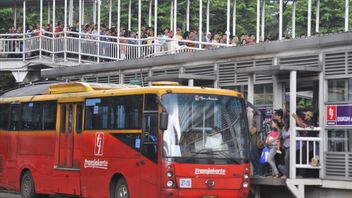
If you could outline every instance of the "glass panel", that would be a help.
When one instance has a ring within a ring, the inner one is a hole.
[[[73,132],[73,105],[71,104],[69,105],[68,120],[68,132],[71,133]]]
[[[145,97],[145,103],[144,110],[149,111],[157,111],[158,109],[157,96],[154,94],[146,94]]]
[[[61,116],[60,121],[61,121],[60,125],[60,129],[61,133],[65,133],[66,129],[66,105],[64,104],[61,105],[61,110],[60,114]]]
[[[155,162],[157,162],[157,153],[158,149],[157,145],[158,139],[158,120],[157,113],[153,114],[146,114],[145,117],[145,131],[143,132],[144,136],[143,140],[142,153],[144,155],[151,160]]]
[[[254,85],[254,104],[257,105],[262,105],[271,106],[273,101],[272,96],[273,98],[273,85],[271,84],[261,84],[259,85]]]
[[[83,109],[82,104],[77,104],[76,120],[76,133],[80,133],[82,130],[82,121]]]
[[[9,130],[14,130],[12,131],[20,130],[20,114],[21,110],[20,105],[11,105],[11,114],[10,116],[11,118]]]
[[[328,133],[328,151],[333,152],[347,152],[346,147],[347,145],[345,144],[349,142],[347,142],[346,131],[344,130],[329,130]]]
[[[248,156],[248,132],[244,102],[242,99],[234,97],[213,95],[177,94],[165,94],[162,101],[169,115],[169,123],[168,128],[163,134],[163,156],[191,163],[216,163],[220,164],[231,163],[241,163],[246,161]]]
[[[331,102],[341,102],[352,101],[352,79],[334,79],[332,80],[328,80],[328,101]]]
[[[347,89],[347,85],[345,80],[343,79],[338,79],[336,80],[328,80],[328,100],[329,102],[346,101],[347,99],[346,95]]]
[[[143,95],[132,95],[130,96],[114,97],[110,97],[95,99],[86,99],[85,124],[85,129],[141,129],[142,112],[143,102]]]
[[[4,130],[8,130],[9,116],[9,105],[7,104],[5,105],[0,105],[0,129]]]

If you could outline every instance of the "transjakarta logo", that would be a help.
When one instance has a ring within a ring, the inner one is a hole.
[[[94,155],[97,156],[103,156],[103,152],[104,138],[104,133],[100,132],[98,133],[96,133],[95,138],[95,142]]]
[[[101,161],[98,159],[97,161],[96,159],[92,160],[85,159],[84,164],[84,168],[102,169],[108,169],[108,161],[105,160]]]
[[[195,175],[201,175],[199,174],[208,175],[226,175],[226,170],[224,169],[216,169],[214,168],[210,169],[212,168],[204,169],[200,169],[196,168],[195,171]]]

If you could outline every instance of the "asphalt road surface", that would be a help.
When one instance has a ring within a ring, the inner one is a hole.
[[[22,197],[18,194],[13,193],[4,191],[0,191],[0,198],[20,198]]]
[[[17,193],[16,192],[2,191],[0,189],[0,198],[21,198],[21,196]],[[55,195],[57,196],[50,196],[50,198],[70,198],[68,197],[59,196]]]

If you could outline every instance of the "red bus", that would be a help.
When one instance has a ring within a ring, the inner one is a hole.
[[[0,98],[0,186],[21,192],[23,198],[47,197],[51,194],[73,195],[81,197],[101,198],[140,197],[199,197],[206,198],[229,197],[247,197],[249,192],[249,141],[245,103],[241,94],[230,90],[175,86],[155,86],[145,87],[103,84],[76,83],[42,84],[17,89],[4,94]]]

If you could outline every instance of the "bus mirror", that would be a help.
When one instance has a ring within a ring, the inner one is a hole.
[[[168,126],[168,113],[164,111],[160,113],[160,130],[167,130]]]

